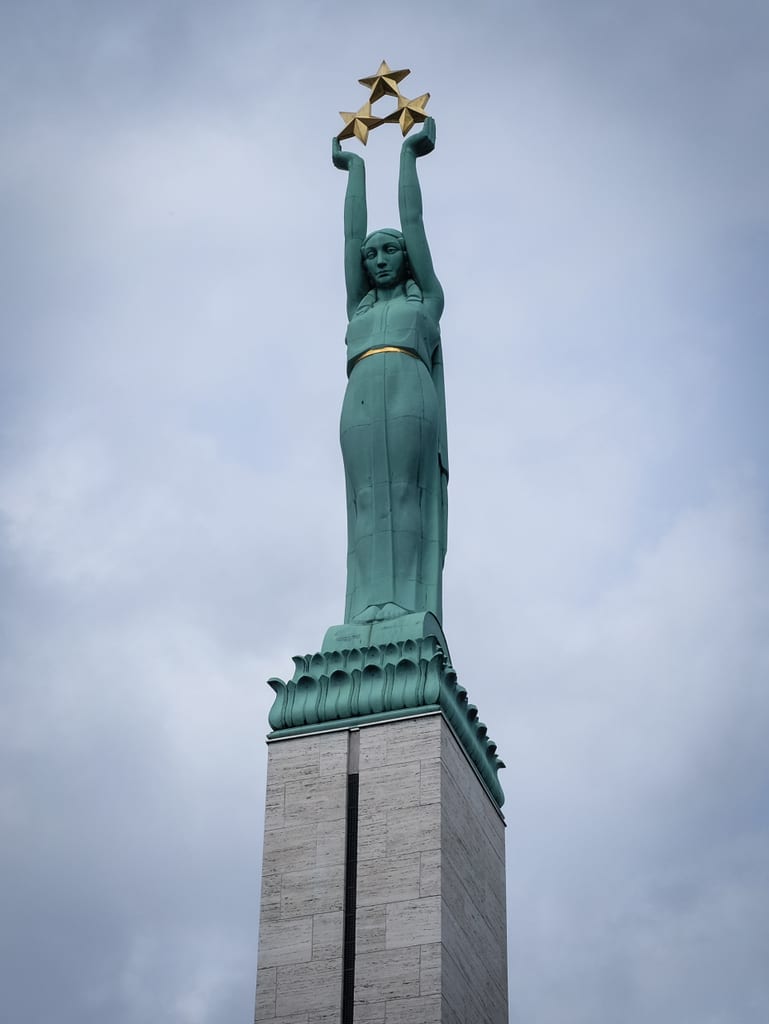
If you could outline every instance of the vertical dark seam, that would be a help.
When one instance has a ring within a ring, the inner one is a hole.
[[[350,747],[348,757],[345,860],[344,906],[342,977],[342,1001],[341,1024],[353,1024],[354,1016],[357,892],[357,861],[358,839],[359,797],[358,751],[359,731],[350,732]]]

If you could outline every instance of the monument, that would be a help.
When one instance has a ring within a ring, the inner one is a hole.
[[[318,652],[295,657],[291,680],[270,679],[276,697],[271,707],[255,1020],[267,1024],[503,1024],[508,1020],[503,798],[497,770],[504,765],[453,669],[442,625],[442,577],[447,538],[447,430],[440,323],[444,300],[425,233],[417,161],[435,148],[435,121],[425,113],[429,93],[410,100],[399,91],[408,69],[393,71],[383,61],[375,75],[359,80],[371,93],[359,111],[342,113],[345,126],[332,143],[333,165],[347,174],[344,208],[344,264],[347,299],[347,378],[340,428],[347,506],[347,581],[344,622],[329,628]],[[340,144],[353,136],[365,145],[370,131],[386,123],[399,123],[403,135],[398,182],[399,228],[368,232],[364,160]],[[388,97],[396,106],[386,117],[373,115],[373,105]]]

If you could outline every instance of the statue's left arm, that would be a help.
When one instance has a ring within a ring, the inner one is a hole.
[[[401,226],[413,276],[422,291],[424,301],[437,322],[442,314],[444,302],[443,290],[435,273],[423,223],[423,212],[422,195],[416,168],[416,159],[433,151],[435,144],[435,121],[431,118],[427,118],[421,131],[415,135],[406,138],[402,146],[401,153],[398,197]]]
[[[422,196],[416,168],[416,159],[433,151],[435,143],[435,121],[427,117],[422,131],[404,141],[401,152],[399,188],[399,206],[401,225],[412,274],[421,290],[425,306],[437,324],[443,311],[444,297],[442,288],[435,272],[423,222]],[[446,411],[443,364],[441,345],[439,341],[433,355],[431,373],[438,401],[438,449],[441,484],[441,558],[445,556],[447,541],[447,498],[448,464]]]

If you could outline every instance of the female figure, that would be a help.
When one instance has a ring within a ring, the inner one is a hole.
[[[448,476],[445,402],[439,325],[444,303],[443,291],[434,271],[422,220],[422,200],[415,159],[434,150],[436,124],[428,117],[421,132],[404,140],[401,153],[398,197],[401,231],[386,229],[366,235],[365,167],[362,158],[333,142],[333,165],[348,172],[344,214],[348,330],[346,334],[348,383],[342,409],[340,434],[346,481],[348,528],[346,622],[373,622],[415,612],[431,612],[441,621],[441,577],[446,548],[446,487]]]

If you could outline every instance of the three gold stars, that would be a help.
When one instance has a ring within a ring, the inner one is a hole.
[[[370,97],[357,112],[339,112],[346,125],[337,137],[340,141],[347,138],[356,137],[365,145],[370,131],[384,123],[399,123],[404,137],[416,123],[424,122],[428,115],[424,109],[430,97],[428,92],[412,100],[406,97],[400,92],[399,83],[410,73],[410,69],[391,70],[384,59],[374,75],[359,79],[359,83],[370,89]],[[371,105],[385,96],[394,96],[398,104],[394,111],[382,118],[373,115]]]

